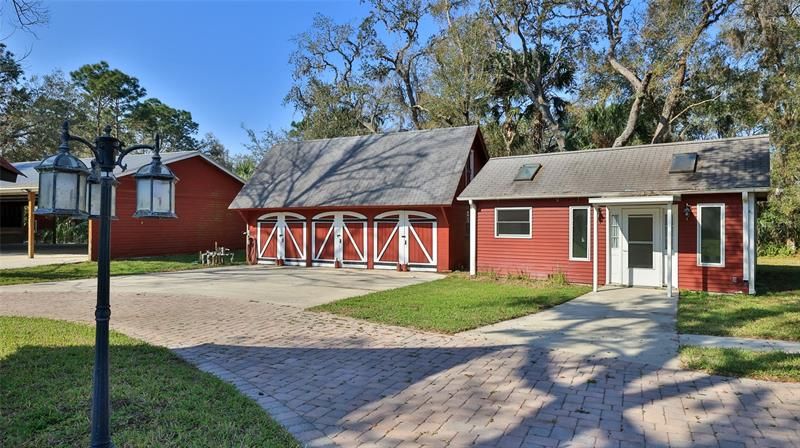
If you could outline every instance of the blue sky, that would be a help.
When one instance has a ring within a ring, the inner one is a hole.
[[[67,73],[84,64],[106,60],[110,65],[138,78],[150,95],[174,107],[189,110],[200,125],[200,136],[212,131],[234,153],[241,151],[246,138],[240,124],[260,130],[286,128],[295,116],[293,110],[281,103],[292,82],[288,59],[294,48],[292,37],[309,29],[314,15],[319,12],[334,18],[338,22],[355,21],[365,16],[369,10],[357,0],[325,1],[63,1],[45,2],[51,16],[48,24],[35,29],[36,36],[18,30],[8,37],[8,26],[1,30],[9,49],[17,55],[28,54],[23,63],[26,75],[43,74],[59,68]]]

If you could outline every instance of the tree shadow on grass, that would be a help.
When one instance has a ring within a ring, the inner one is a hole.
[[[772,294],[783,293],[800,294],[800,265],[758,265],[756,270],[757,290],[758,294]]]

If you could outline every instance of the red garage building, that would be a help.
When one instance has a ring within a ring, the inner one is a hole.
[[[213,248],[215,243],[228,248],[235,249],[244,247],[243,233],[245,229],[237,213],[227,208],[245,182],[229,170],[198,151],[162,152],[162,162],[172,170],[179,180],[176,186],[175,198],[177,219],[154,220],[133,218],[136,205],[136,187],[133,175],[140,167],[152,161],[152,154],[131,154],[124,160],[128,168],[124,171],[117,168],[115,174],[119,182],[116,192],[116,219],[112,220],[111,243],[111,258],[121,258],[189,253]],[[31,209],[38,187],[38,174],[34,168],[39,162],[20,162],[13,165],[28,177],[18,178],[16,183],[0,182],[0,201],[4,211],[4,217],[23,213],[26,205]],[[21,242],[26,239],[31,247],[28,253],[32,254],[31,237],[34,229],[27,231],[25,222],[20,215],[19,219],[6,221],[20,228],[11,228],[3,222],[3,235],[12,235]],[[90,222],[88,240],[88,253],[91,259],[96,259],[99,228]],[[33,217],[37,223],[48,217]],[[89,166],[90,159],[83,161]]]
[[[470,204],[471,273],[486,271],[523,273],[540,278],[562,271],[570,281],[581,283],[666,287],[669,296],[674,288],[726,292],[755,292],[756,200],[765,198],[770,186],[770,146],[768,136],[749,137],[497,158],[492,158],[458,198]]]
[[[248,253],[251,263],[445,271],[466,266],[468,251],[467,228],[468,206],[454,200],[488,158],[482,136],[477,126],[282,143],[275,146],[265,156],[254,174],[229,207],[240,212],[248,227]]]

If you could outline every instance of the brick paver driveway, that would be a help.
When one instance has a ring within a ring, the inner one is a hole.
[[[592,357],[525,344],[494,345],[484,338],[468,335],[446,336],[372,324],[258,300],[257,290],[252,299],[237,296],[229,298],[179,294],[167,295],[145,291],[114,293],[112,325],[118,331],[169,347],[189,361],[228,380],[258,402],[302,441],[312,446],[504,446],[735,446],[784,447],[799,446],[800,385],[732,379],[626,361]],[[83,321],[91,320],[94,297],[86,293],[24,292],[25,288],[1,288],[0,314],[23,314]]]

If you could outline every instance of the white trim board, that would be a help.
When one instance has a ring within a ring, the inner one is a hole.
[[[568,257],[570,261],[589,261],[592,259],[591,255],[592,251],[590,248],[591,244],[590,241],[592,238],[592,211],[593,207],[589,206],[569,206],[569,223],[568,250],[569,252]],[[587,215],[586,238],[586,257],[575,257],[573,254],[573,212],[576,210],[586,210]]]
[[[696,262],[697,266],[706,267],[725,267],[725,247],[726,241],[725,237],[726,217],[725,203],[699,203],[696,205],[697,213],[696,246]],[[701,242],[702,220],[702,208],[714,208],[718,206],[721,210],[720,215],[720,263],[703,263],[701,257]]]

